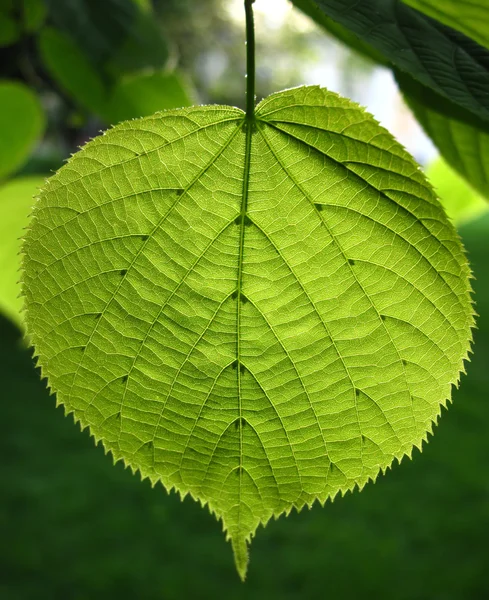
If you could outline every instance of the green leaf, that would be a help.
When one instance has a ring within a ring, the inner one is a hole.
[[[110,58],[114,52],[126,38],[133,27],[139,11],[137,5],[131,0],[65,0],[45,0],[48,4],[50,18],[56,28],[71,38],[74,43],[80,48],[93,64],[98,65]]]
[[[47,15],[47,7],[44,0],[23,0],[23,26],[27,32],[32,33],[40,29],[44,22]]]
[[[294,5],[318,24],[329,33],[362,56],[373,61],[373,62],[387,66],[389,64],[383,55],[370,45],[357,37],[348,29],[344,27],[330,18],[322,11],[318,7],[313,0],[292,0]]]
[[[72,0],[48,0],[51,19],[58,29],[70,38],[92,65],[101,71],[105,70],[114,79],[118,79],[121,75],[137,72],[143,69],[160,69],[166,66],[169,56],[168,46],[164,38],[157,18],[150,6],[130,0]]]
[[[489,125],[461,108],[420,85],[410,78],[406,76],[398,74],[397,79],[407,103],[425,131],[431,138],[446,161],[474,188],[489,200]]]
[[[277,516],[364,485],[425,440],[457,382],[467,354],[473,321],[468,266],[457,235],[416,163],[386,131],[357,105],[318,87],[303,87],[271,95],[257,106],[256,119],[249,125],[241,109],[220,106],[186,108],[122,123],[91,142],[49,181],[36,206],[23,248],[26,325],[43,371],[58,399],[114,456],[153,481],[201,501],[223,522],[242,578],[246,573],[247,547],[258,526]]]
[[[426,173],[431,183],[434,187],[449,217],[458,225],[462,225],[479,217],[489,210],[489,204],[478,193],[443,160],[439,158],[432,162],[427,168]]]
[[[164,38],[158,21],[153,13],[141,10],[132,28],[124,41],[116,51],[107,65],[108,71],[115,77],[129,73],[134,73],[146,69],[164,69],[169,57],[169,49]]]
[[[43,133],[45,122],[44,114],[37,96],[26,86],[19,82],[0,79],[0,179],[15,171],[26,161],[33,147]]]
[[[17,323],[22,322],[20,313],[22,305],[20,297],[20,286],[18,282],[20,275],[20,260],[19,253],[21,244],[20,240],[28,223],[28,218],[34,203],[33,197],[37,194],[44,182],[44,178],[37,176],[30,176],[16,178],[0,186],[0,311]]]
[[[407,4],[416,9],[467,35],[485,47],[489,47],[489,3],[485,0],[402,0]]]
[[[75,101],[88,110],[99,114],[103,112],[106,101],[106,92],[103,81],[84,54],[72,40],[59,31],[53,28],[44,28],[39,38],[39,46],[40,54],[49,73],[62,89],[72,97]]]
[[[192,103],[183,80],[179,73],[154,72],[152,73],[143,73],[132,76],[128,76],[118,81],[112,93],[108,105],[105,110],[105,115],[109,123],[115,123],[128,119],[144,116],[148,116],[158,111],[188,106]]]
[[[13,16],[5,12],[0,12],[0,47],[8,46],[13,44],[19,40],[21,36],[21,30],[19,25],[16,21]]]
[[[1,0],[0,5],[0,47],[11,45],[19,41],[24,33],[32,33],[38,30],[44,21],[46,14],[46,6],[43,0],[15,0],[15,4],[12,0]]]
[[[315,0],[316,5],[331,19],[352,32],[362,41],[381,53],[393,66],[409,74],[421,83],[456,104],[489,122],[489,51],[462,34],[396,0]]]

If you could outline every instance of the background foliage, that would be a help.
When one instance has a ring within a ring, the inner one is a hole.
[[[2,380],[0,531],[0,597],[10,600],[55,599],[218,597],[253,598],[313,598],[334,594],[342,598],[465,600],[489,595],[487,537],[489,526],[488,445],[489,411],[487,405],[489,345],[489,269],[486,246],[489,222],[488,216],[460,227],[476,277],[478,325],[472,362],[451,407],[425,450],[366,489],[333,504],[271,523],[255,540],[248,582],[244,588],[236,578],[232,557],[213,518],[194,503],[149,487],[103,455],[53,404],[22,342],[15,287],[0,280],[0,369]],[[0,4],[0,273],[14,272],[18,233],[25,222],[31,194],[76,148],[110,123],[173,106],[213,102],[243,106],[244,36],[240,2],[177,0],[5,0]],[[257,28],[268,26],[267,34],[258,35],[257,96],[302,83],[317,83],[318,69],[307,72],[306,67],[327,56],[336,66],[333,88],[366,104],[366,82],[379,75],[374,65],[386,61],[368,45],[359,48],[363,57],[344,49],[318,29],[292,18],[276,29],[263,17]],[[487,133],[476,118],[435,99],[429,110],[416,108],[420,90],[409,80],[400,83],[416,115],[435,139],[447,162],[427,168],[454,215],[463,221],[485,212]],[[480,10],[461,20],[461,1],[408,0],[408,4],[468,33],[487,47],[489,36]],[[481,165],[470,172],[464,152],[479,143]],[[404,108],[398,107],[399,134],[413,126]],[[459,144],[453,145],[440,118],[449,118]],[[410,149],[421,158],[427,154],[423,145]],[[10,190],[29,190],[22,197]]]

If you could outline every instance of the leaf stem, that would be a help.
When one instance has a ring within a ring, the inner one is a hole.
[[[251,122],[254,118],[255,100],[255,47],[254,24],[254,19],[252,6],[255,0],[245,0],[246,26],[246,38],[247,60],[247,69],[246,78],[247,82],[246,91],[246,115],[247,121]]]

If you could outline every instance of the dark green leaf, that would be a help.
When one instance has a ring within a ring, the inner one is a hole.
[[[46,17],[47,11],[46,3],[42,0],[23,0],[23,24],[26,32],[32,33],[38,30],[42,25]]]
[[[50,19],[56,26],[61,31],[72,38],[95,65],[109,58],[117,47],[124,41],[131,30],[139,8],[130,0],[46,0],[49,8]]]
[[[129,73],[137,72],[143,69],[161,69],[165,67],[169,57],[169,50],[158,22],[153,13],[141,10],[138,15],[136,21],[119,47],[113,54],[107,65],[108,71],[115,77]]]
[[[377,63],[386,65],[389,63],[384,56],[369,44],[361,40],[349,30],[330,18],[315,4],[313,0],[292,0],[293,4],[305,14],[310,17],[323,28],[339,40],[363,56]]]
[[[21,33],[21,29],[19,24],[12,15],[6,12],[0,11],[0,47],[8,46],[15,43],[20,37]]]
[[[426,132],[431,138],[446,161],[474,188],[489,200],[489,125],[469,112],[463,109],[416,82],[408,76],[401,74],[397,74],[397,80],[408,104]]]
[[[90,111],[100,114],[104,110],[106,99],[106,91],[102,80],[97,72],[77,45],[67,36],[54,28],[45,28],[41,33],[39,40],[40,54],[49,73],[58,84],[74,101]]]
[[[396,0],[314,0],[318,7],[329,17],[351,31],[364,42],[370,45],[383,55],[392,65],[409,74],[419,82],[483,119],[489,122],[489,51],[461,33],[452,29]]]
[[[402,0],[407,4],[416,9],[438,20],[447,25],[464,33],[475,40],[480,44],[489,48],[489,2],[486,0]]]

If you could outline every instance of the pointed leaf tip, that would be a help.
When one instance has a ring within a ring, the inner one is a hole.
[[[238,537],[231,537],[231,543],[233,551],[235,564],[237,571],[242,582],[244,582],[246,578],[249,560],[248,546],[247,545],[246,539],[243,535]]]

